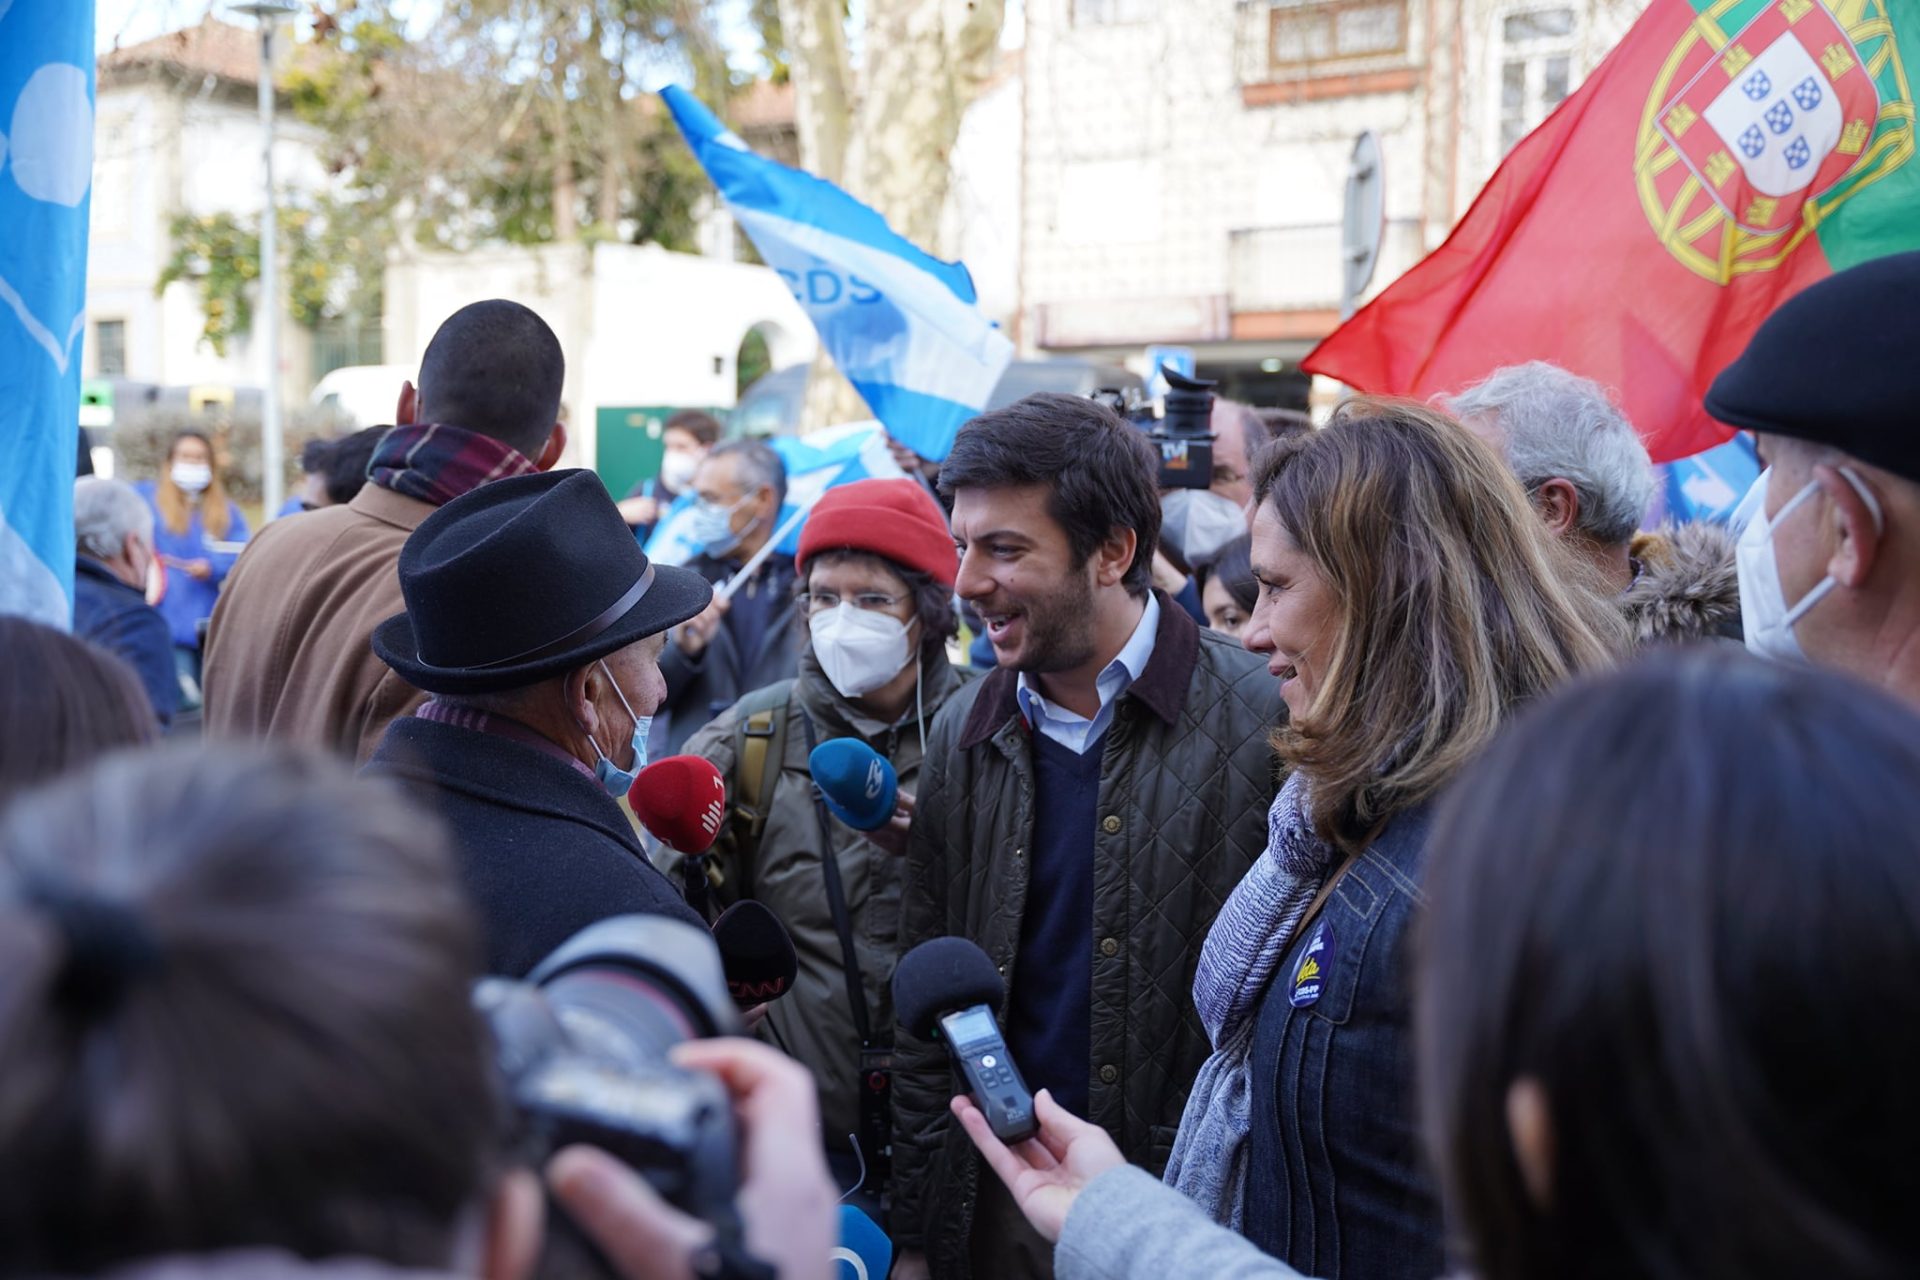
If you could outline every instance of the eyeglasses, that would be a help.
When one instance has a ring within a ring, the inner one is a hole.
[[[836,593],[808,591],[801,594],[800,599],[808,615],[816,614],[838,607],[844,601],[861,610],[876,612],[884,612],[896,606],[909,597],[904,595],[892,596],[875,592],[861,592],[845,598]]]

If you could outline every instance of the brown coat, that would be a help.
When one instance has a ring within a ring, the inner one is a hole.
[[[231,572],[211,618],[204,656],[205,732],[209,738],[262,737],[326,747],[363,762],[373,753],[389,723],[424,702],[425,695],[407,685],[373,654],[369,642],[376,624],[405,610],[396,569],[401,547],[434,506],[368,483],[350,503],[273,521],[252,540]]]

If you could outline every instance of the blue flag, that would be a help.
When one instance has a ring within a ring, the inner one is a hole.
[[[94,5],[73,0],[0,0],[0,440],[0,612],[23,615],[64,629],[70,626],[75,545],[71,503],[77,456],[80,338],[84,324],[88,207],[92,166]]]
[[[1743,433],[1732,440],[1701,453],[1677,460],[1659,469],[1664,473],[1664,497],[1667,516],[1678,522],[1701,521],[1727,523],[1761,471],[1752,438]]]
[[[674,85],[661,93],[686,140],[764,260],[777,272],[812,320],[831,358],[868,404],[889,435],[923,457],[944,460],[961,425],[981,411],[1013,356],[1012,343],[980,313],[972,280],[964,266],[937,260],[891,230],[881,216],[829,182],[754,154],[692,95]]]

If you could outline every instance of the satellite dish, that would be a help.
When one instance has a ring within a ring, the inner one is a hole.
[[[1377,266],[1384,230],[1383,158],[1377,135],[1369,129],[1355,138],[1346,181],[1342,229],[1342,283],[1341,318],[1351,317]]]

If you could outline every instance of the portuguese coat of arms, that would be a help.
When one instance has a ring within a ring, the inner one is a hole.
[[[1845,199],[1912,157],[1915,107],[1882,0],[1842,0],[1832,8],[1815,0],[1718,0],[1692,24],[1652,85],[1637,144],[1635,170],[1643,207],[1658,237],[1684,266],[1723,284],[1737,274],[1774,268]],[[1731,33],[1722,23],[1745,18]]]

